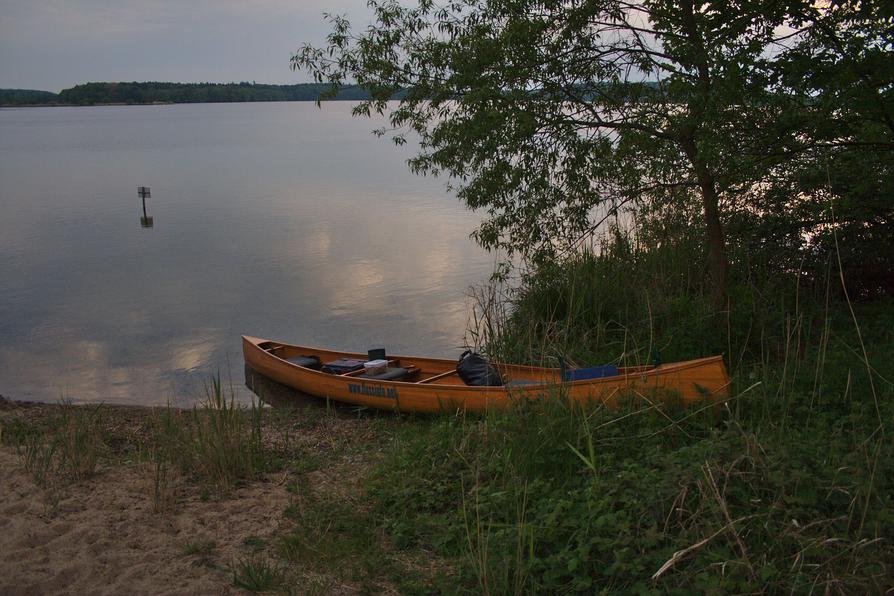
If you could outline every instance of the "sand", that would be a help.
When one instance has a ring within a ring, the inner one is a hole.
[[[154,471],[144,459],[120,457],[102,460],[96,472],[87,479],[52,490],[37,485],[13,446],[0,445],[0,595],[69,594],[226,594],[243,592],[233,586],[233,565],[251,555],[250,543],[261,540],[273,545],[277,534],[289,526],[283,510],[297,497],[287,491],[288,480],[286,472],[274,473],[237,488],[227,496],[203,496],[201,488],[178,480],[175,500],[160,513],[153,510]],[[330,444],[349,442],[364,435],[365,428],[350,419],[323,423],[323,429],[303,434],[300,441],[309,449],[325,451]],[[109,440],[128,444],[140,432],[152,410],[145,408],[110,408],[106,421]],[[312,473],[315,490],[354,491],[357,475],[343,469],[333,475]],[[0,417],[17,416],[33,419],[52,414],[53,405],[12,403],[0,397]],[[355,593],[359,590],[332,578],[313,582],[340,593]],[[301,585],[291,587],[302,593]]]
[[[197,496],[180,501],[174,511],[154,514],[145,473],[133,465],[105,469],[89,480],[64,489],[56,503],[24,471],[11,448],[1,448],[0,455],[0,594],[234,594],[229,564],[246,553],[243,541],[246,536],[269,537],[281,520],[289,498],[284,487],[273,482],[257,482],[237,490],[226,500],[202,502]],[[190,545],[215,543],[209,554],[186,554]]]

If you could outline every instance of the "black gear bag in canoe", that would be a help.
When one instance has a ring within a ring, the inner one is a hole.
[[[467,350],[460,356],[457,367],[457,372],[461,379],[469,386],[502,386],[503,382],[497,370],[486,361],[480,354]]]

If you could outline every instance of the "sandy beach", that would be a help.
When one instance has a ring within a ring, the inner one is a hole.
[[[66,489],[57,503],[49,502],[43,490],[27,475],[13,450],[5,446],[0,452],[2,518],[0,522],[0,594],[226,594],[234,592],[231,575],[226,570],[226,563],[244,554],[243,539],[248,536],[269,537],[280,522],[289,497],[282,485],[262,481],[237,490],[229,500],[203,503],[198,497],[185,497],[173,513],[153,513],[145,473],[136,466],[117,466],[99,471],[94,478]],[[187,554],[189,545],[214,542],[214,555]]]
[[[26,467],[21,448],[10,444],[5,436],[0,452],[0,594],[220,594],[243,593],[234,583],[234,569],[257,554],[273,557],[277,537],[301,525],[283,513],[291,506],[300,508],[307,497],[337,499],[350,503],[358,497],[358,469],[366,464],[364,450],[341,448],[371,440],[367,420],[314,414],[310,422],[280,416],[278,432],[265,428],[269,441],[283,441],[283,423],[297,449],[332,456],[325,467],[303,473],[288,468],[242,483],[226,495],[208,494],[208,490],[179,474],[171,480],[171,499],[160,512],[157,500],[153,500],[153,469],[139,452],[153,409],[135,407],[104,407],[103,434],[108,451],[88,479],[54,487],[40,486]],[[358,593],[361,587],[335,573],[328,575],[310,566],[289,573],[289,591],[300,593]],[[60,405],[18,403],[0,398],[0,423],[16,418],[35,425],[59,412]],[[384,584],[377,587],[385,592],[392,591]],[[303,476],[297,491],[296,475]]]

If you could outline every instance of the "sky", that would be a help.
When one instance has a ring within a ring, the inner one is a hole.
[[[346,14],[355,26],[364,27],[368,22],[370,13],[363,0],[0,0],[0,88],[38,89],[56,92],[79,83],[105,81],[233,82],[254,81],[261,83],[289,84],[311,82],[306,74],[289,70],[289,57],[305,42],[321,45],[329,28],[322,13]]]

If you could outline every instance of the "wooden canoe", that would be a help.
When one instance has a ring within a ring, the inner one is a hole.
[[[729,396],[729,379],[721,356],[661,365],[620,368],[617,376],[562,382],[559,369],[516,365],[494,365],[508,383],[500,387],[467,386],[455,373],[456,360],[400,356],[387,356],[393,365],[411,369],[412,374],[400,381],[365,379],[352,374],[337,375],[293,364],[287,359],[299,357],[316,357],[324,363],[344,358],[367,360],[367,354],[343,352],[288,344],[243,335],[243,352],[246,363],[258,373],[296,390],[321,398],[374,408],[410,412],[430,413],[461,410],[476,411],[506,407],[516,399],[541,399],[561,389],[568,398],[579,403],[598,401],[611,403],[624,396],[637,396],[650,402],[659,399],[680,401],[687,403],[718,399]]]

